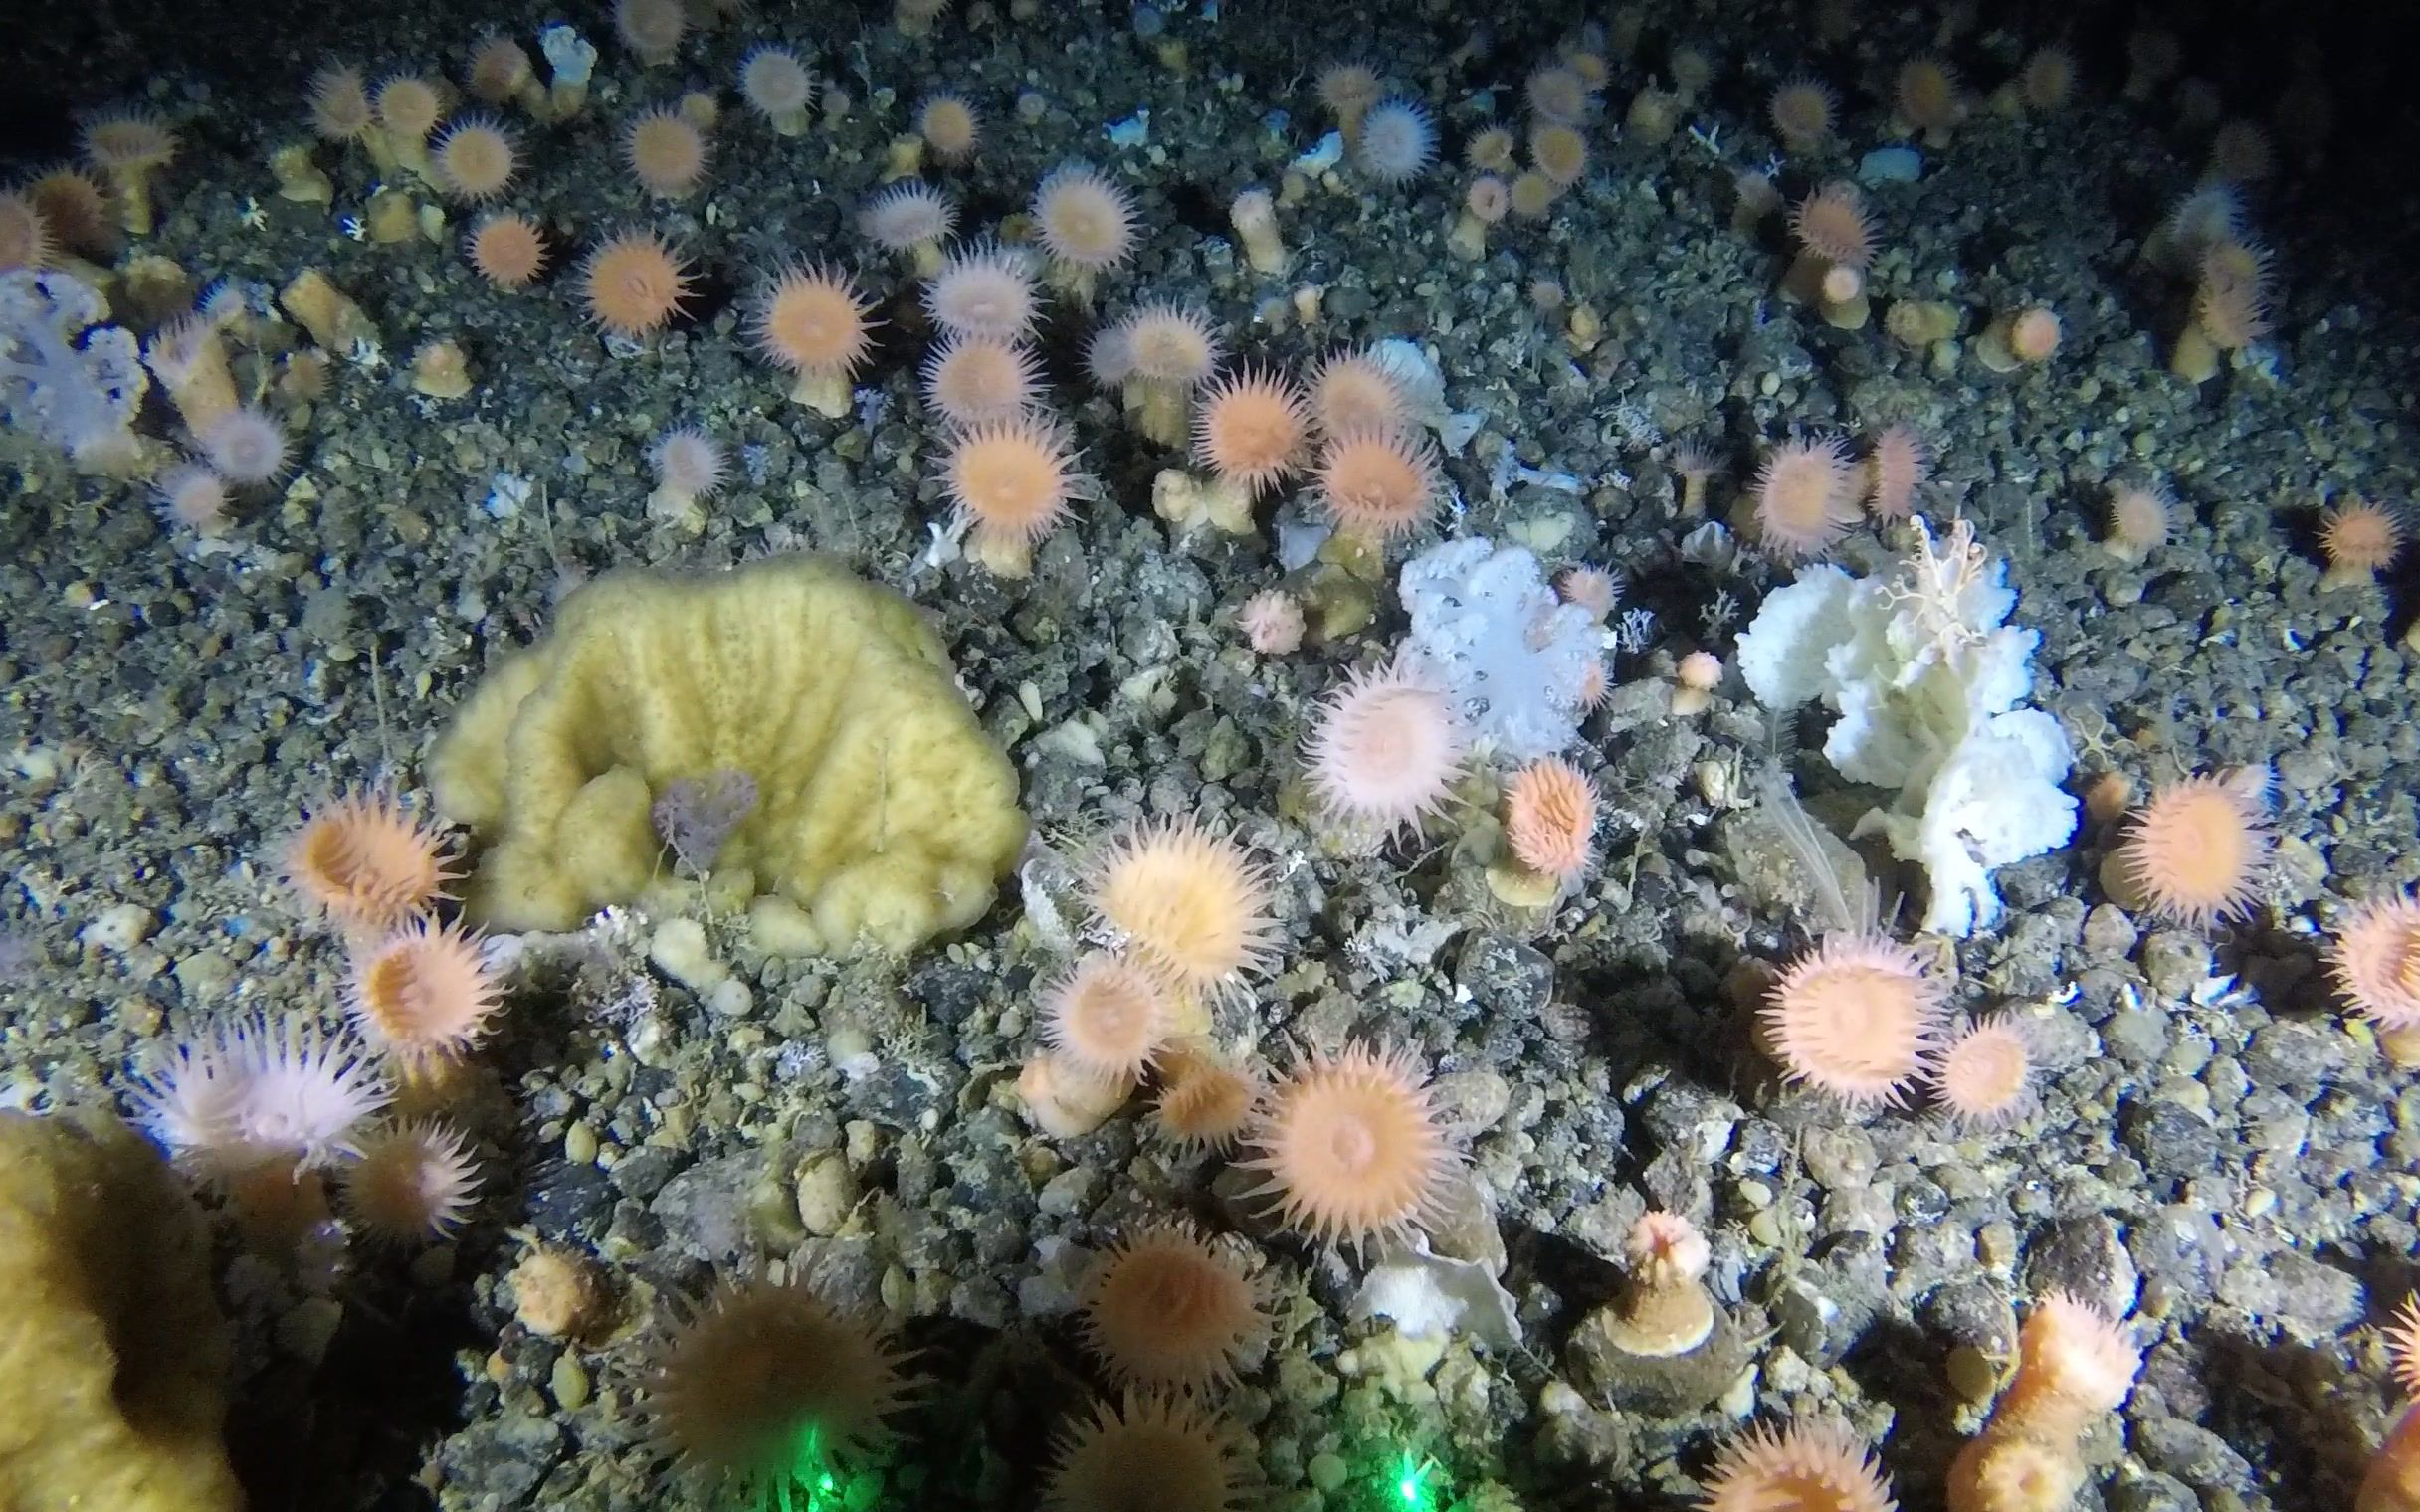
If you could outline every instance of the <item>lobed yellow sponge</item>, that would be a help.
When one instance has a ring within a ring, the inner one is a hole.
[[[244,1504],[222,1440],[231,1342],[211,1293],[208,1234],[189,1196],[151,1145],[106,1115],[78,1119],[0,1111],[0,1507],[13,1512],[233,1512]]]
[[[570,929],[600,906],[633,901],[672,872],[650,811],[670,785],[739,771],[753,781],[756,800],[713,858],[714,887],[754,895],[750,916],[764,948],[793,954],[909,949],[937,932],[969,925],[986,910],[1026,836],[1014,771],[960,696],[943,647],[912,603],[824,559],[786,556],[707,576],[629,571],[604,576],[567,597],[547,637],[495,666],[431,754],[427,777],[440,809],[487,843],[466,902],[474,918],[504,929]]]

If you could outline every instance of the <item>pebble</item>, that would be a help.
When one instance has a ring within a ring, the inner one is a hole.
[[[123,953],[148,938],[157,927],[157,916],[153,911],[132,903],[122,903],[104,910],[79,930],[79,940],[86,945],[114,953]]]
[[[796,1170],[796,1198],[801,1224],[809,1234],[821,1237],[838,1233],[858,1202],[859,1189],[844,1157],[838,1151],[820,1151],[805,1157]]]
[[[1884,183],[1916,182],[1920,176],[1922,169],[1921,155],[1915,149],[1903,146],[1889,146],[1868,151],[1860,160],[1857,170],[1858,181],[1869,186]]]
[[[590,1399],[591,1383],[588,1372],[572,1352],[566,1351],[557,1357],[550,1375],[550,1390],[558,1406],[565,1411],[576,1411]]]

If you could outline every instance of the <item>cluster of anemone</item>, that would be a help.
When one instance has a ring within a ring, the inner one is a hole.
[[[1030,572],[1032,551],[1095,486],[1080,467],[1073,433],[1049,406],[1033,341],[1043,310],[1043,282],[1080,304],[1090,305],[1102,278],[1130,260],[1138,236],[1130,194],[1102,170],[1072,161],[1050,172],[1037,187],[1030,209],[1041,251],[984,241],[950,244],[957,225],[956,209],[942,191],[920,182],[898,183],[871,198],[858,213],[859,232],[886,251],[908,256],[924,281],[920,307],[936,337],[923,362],[920,388],[940,427],[940,485],[973,556],[1000,576]],[[1190,392],[1184,379],[1187,342],[1211,343],[1206,322],[1172,314],[1144,328],[1144,360],[1169,373],[1169,388]],[[845,388],[835,388],[828,412],[845,414]]]
[[[132,1094],[141,1124],[182,1165],[244,1200],[338,1172],[350,1218],[370,1237],[399,1243],[451,1234],[467,1214],[478,1180],[477,1163],[462,1132],[436,1117],[377,1122],[403,1089],[426,1100],[486,1033],[501,998],[480,940],[437,914],[456,875],[444,834],[381,791],[343,794],[313,809],[284,846],[283,876],[296,903],[345,940],[350,960],[343,996],[347,1028],[331,1034],[305,1013],[256,1013],[216,1022],[159,1051],[137,1077]]]
[[[1085,860],[1085,889],[1095,947],[1084,951],[1042,989],[1039,1020],[1043,1047],[1026,1065],[1019,1087],[1037,1124],[1061,1137],[1084,1133],[1114,1112],[1146,1081],[1156,1081],[1161,1129],[1180,1147],[1218,1150],[1237,1139],[1258,1096],[1252,1073],[1213,1048],[1211,1012],[1218,1001],[1271,968],[1276,934],[1268,870],[1230,837],[1189,819],[1131,823],[1098,842]]]
[[[1879,933],[1832,935],[1791,962],[1768,987],[1757,1021],[1758,1039],[1789,1080],[1830,1095],[1851,1108],[1900,1107],[1921,1086],[1948,1118],[1969,1129],[1992,1129],[2016,1121],[2033,1106],[2034,1043],[2022,1022],[2007,1014],[1982,1015],[1958,1026],[1948,1005],[1953,982],[1931,969],[1914,949]]]

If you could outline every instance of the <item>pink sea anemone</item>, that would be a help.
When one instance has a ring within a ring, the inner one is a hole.
[[[1911,1085],[1934,1066],[1942,1037],[1944,983],[1926,972],[1914,950],[1881,935],[1834,935],[1794,963],[1774,983],[1759,1023],[1764,1040],[1792,1081],[1809,1084],[1855,1107],[1902,1104]]]
[[[257,484],[271,482],[282,474],[288,462],[288,441],[278,418],[261,408],[243,405],[214,417],[197,432],[195,439],[205,459],[220,475],[233,484]]]
[[[213,1177],[232,1177],[284,1163],[298,1170],[327,1166],[340,1157],[359,1154],[354,1131],[391,1099],[390,1086],[367,1063],[365,1048],[349,1035],[327,1035],[311,1020],[290,1014],[274,1025],[255,1015],[222,1022],[165,1049],[139,1077],[134,1090],[138,1120],[168,1152]]]
[[[953,255],[928,284],[924,297],[925,309],[935,324],[956,334],[1016,341],[1028,335],[1039,315],[1031,271],[1025,259],[1015,252],[992,246],[979,246]]]
[[[1442,808],[1469,751],[1469,737],[1445,693],[1412,673],[1390,668],[1353,673],[1322,705],[1305,748],[1311,790],[1330,817],[1362,822],[1383,830],[1414,829]]]
[[[347,1215],[375,1239],[401,1244],[451,1236],[466,1217],[480,1183],[478,1164],[461,1131],[432,1120],[382,1127],[361,1141],[360,1159],[345,1171],[344,1195]]]
[[[1858,519],[1856,476],[1844,442],[1836,435],[1786,443],[1769,452],[1755,481],[1754,518],[1766,547],[1784,557],[1820,556]]]

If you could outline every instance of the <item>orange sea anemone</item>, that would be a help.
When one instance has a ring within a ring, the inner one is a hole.
[[[304,903],[349,932],[375,934],[390,930],[435,904],[458,875],[441,828],[410,813],[389,793],[371,789],[344,794],[313,809],[284,847],[283,871],[288,884]]]
[[[26,186],[26,192],[57,243],[91,255],[102,257],[112,256],[122,238],[111,220],[107,190],[91,175],[74,167],[60,166],[46,171]]]
[[[1933,1086],[1942,1108],[1968,1129],[1989,1129],[2008,1124],[2023,1114],[2031,1100],[2032,1053],[2027,1036],[2014,1020],[2003,1014],[1980,1020],[1947,1043],[1934,1067]]]
[[[1053,1467],[1043,1495],[1045,1512],[1108,1512],[1111,1509],[1151,1509],[1155,1512],[1239,1512],[1250,1484],[1251,1452],[1235,1432],[1200,1405],[1168,1395],[1128,1392],[1120,1406],[1097,1402],[1091,1415],[1075,1418],[1057,1434]]]
[[[2161,483],[2142,484],[2128,483],[2113,487],[2109,504],[2109,534],[2105,544],[2112,554],[2124,560],[2139,561],[2169,540],[2177,504],[2172,493]]]
[[[1469,166],[1482,172],[1502,174],[1511,170],[1514,162],[1514,140],[1511,132],[1503,127],[1490,125],[1474,133],[1466,144],[1465,160]]]
[[[2264,805],[2240,782],[2202,774],[2160,788],[2133,821],[2115,857],[2125,878],[2158,916],[2199,928],[2248,913],[2257,902],[2275,847],[2275,836]]]
[[[2333,980],[2356,1012],[2375,1022],[2397,1030],[2420,1027],[2420,901],[2407,892],[2359,904],[2340,924],[2327,955]]]
[[[1207,380],[1216,368],[1221,354],[1219,342],[1207,316],[1198,311],[1165,304],[1149,304],[1132,312],[1121,322],[1132,377],[1176,389],[1192,389]]]
[[[2420,1400],[2420,1294],[2407,1296],[2384,1331],[2390,1355],[2392,1372],[2402,1393],[2407,1399]]]
[[[656,1354],[646,1406],[655,1439],[666,1450],[711,1474],[742,1480],[797,1472],[801,1446],[811,1447],[829,1464],[845,1466],[861,1462],[895,1436],[887,1420],[904,1405],[910,1384],[902,1371],[908,1357],[870,1322],[842,1314],[794,1275],[784,1282],[761,1277],[725,1282],[664,1340]]]
[[[526,286],[543,273],[547,260],[547,244],[539,228],[527,217],[516,212],[501,212],[482,217],[468,237],[468,255],[475,269],[495,287],[511,290]]]
[[[1181,1150],[1190,1153],[1224,1152],[1243,1135],[1262,1093],[1257,1079],[1247,1070],[1228,1063],[1205,1050],[1180,1044],[1163,1055],[1158,1066],[1160,1085],[1155,1107],[1156,1122],[1161,1133]]]
[[[1913,59],[1903,65],[1897,77],[1895,105],[1900,119],[1934,142],[1964,119],[1965,109],[1955,70],[1938,57],[1926,55]]]
[[[1798,1421],[1779,1426],[1757,1424],[1725,1443],[1701,1494],[1700,1512],[1895,1512],[1897,1505],[1890,1481],[1871,1453],[1845,1425],[1830,1420]]]
[[[1096,950],[1083,954],[1069,971],[1046,988],[1041,995],[1042,1035],[1061,1064],[1102,1082],[1131,1084],[1149,1069],[1166,1037],[1169,1025],[1168,1005],[1156,979],[1109,952]]]
[[[1384,87],[1376,72],[1357,61],[1324,66],[1316,77],[1315,88],[1319,100],[1332,113],[1347,138],[1356,131],[1361,118],[1381,97]]]
[[[1773,984],[1758,1019],[1761,1036],[1790,1081],[1810,1085],[1854,1107],[1901,1104],[1913,1084],[1933,1066],[1941,1040],[1945,985],[1926,971],[1913,949],[1880,935],[1833,935],[1791,964]]]
[[[423,917],[411,919],[383,940],[355,947],[344,993],[346,1011],[368,1043],[385,1049],[408,1066],[462,1053],[477,1042],[500,1005],[500,991],[487,965],[482,941],[457,925],[436,925]]]
[[[1838,108],[1838,96],[1827,85],[1799,78],[1777,88],[1768,102],[1768,117],[1786,148],[1794,152],[1808,152],[1823,145],[1831,135]]]
[[[360,1157],[344,1171],[344,1199],[347,1215],[373,1238],[392,1243],[414,1243],[450,1236],[468,1214],[479,1184],[478,1164],[462,1131],[433,1120],[386,1126],[360,1140]]]
[[[1590,863],[1597,809],[1595,790],[1586,775],[1560,757],[1544,757],[1529,764],[1516,773],[1506,791],[1505,835],[1515,858],[1528,869],[1567,882],[1577,879]]]
[[[661,66],[672,61],[689,26],[689,18],[681,0],[617,0],[613,13],[616,31],[622,42],[638,56],[644,66]]]
[[[812,264],[789,267],[760,286],[750,306],[748,332],[751,340],[766,359],[800,375],[847,382],[864,361],[871,347],[872,327],[871,307],[846,274]]]
[[[53,238],[48,222],[28,195],[18,192],[0,193],[0,272],[37,270],[47,266],[54,254]]]
[[[491,34],[480,39],[470,53],[467,71],[468,88],[473,95],[492,106],[511,103],[532,82],[533,70],[527,53],[509,37]]]
[[[1567,189],[1577,185],[1585,175],[1588,159],[1585,139],[1575,127],[1567,124],[1549,122],[1533,126],[1528,141],[1530,159],[1537,171],[1558,188]]]
[[[1098,273],[1119,266],[1131,255],[1134,239],[1134,209],[1131,195],[1097,169],[1085,163],[1067,163],[1055,169],[1041,181],[1030,208],[1043,246],[1053,261],[1074,269]]]
[[[1406,1240],[1413,1229],[1436,1217],[1461,1163],[1442,1126],[1425,1070],[1411,1050],[1355,1042],[1333,1057],[1318,1055],[1274,1089],[1247,1142],[1254,1153],[1239,1164],[1267,1177],[1255,1194],[1274,1196],[1281,1223],[1322,1245],[1333,1247]]]
[[[962,162],[973,154],[979,138],[979,121],[973,108],[962,96],[952,93],[942,93],[927,99],[918,111],[917,129],[936,159],[945,164]]]
[[[329,65],[316,72],[309,83],[308,107],[312,128],[320,137],[333,141],[356,141],[366,136],[373,124],[374,112],[366,83],[359,71],[349,66]]]
[[[668,326],[694,284],[687,273],[687,260],[678,256],[659,236],[647,230],[624,231],[597,246],[581,266],[583,294],[592,321],[611,334],[630,339],[638,339]]]
[[[1524,82],[1524,97],[1532,113],[1549,121],[1571,124],[1580,122],[1594,100],[1590,89],[1579,73],[1566,66],[1555,65],[1534,70]]]
[[[753,47],[742,59],[740,78],[741,95],[750,108],[767,118],[783,134],[799,134],[805,127],[805,115],[815,97],[816,82],[794,51],[782,46],[766,44]]]
[[[2087,1418],[2121,1407],[2140,1370],[2141,1353],[2122,1320],[2113,1318],[2099,1308],[2066,1292],[2053,1292],[2037,1300],[2019,1331],[2019,1369],[1994,1416],[2053,1420],[2077,1432]]]
[[[1011,419],[1040,403],[1041,372],[1033,354],[1025,347],[998,338],[950,336],[927,356],[922,368],[921,385],[926,402],[950,424],[960,426]]]
[[[1268,491],[1300,469],[1310,422],[1309,402],[1297,384],[1273,372],[1248,368],[1217,381],[1203,398],[1194,416],[1193,457],[1222,480],[1241,486],[1257,495]]]
[[[1012,559],[1055,528],[1085,482],[1077,467],[1071,438],[1063,426],[1043,414],[1029,412],[1010,419],[979,422],[951,436],[942,463],[942,489],[962,521],[970,525],[978,548]]]
[[[1333,354],[1321,362],[1311,377],[1311,411],[1322,435],[1331,438],[1372,431],[1397,432],[1408,428],[1411,421],[1409,402],[1393,372],[1368,352]]]
[[[1123,827],[1102,843],[1086,862],[1088,900],[1101,925],[1171,988],[1187,992],[1215,990],[1248,976],[1267,973],[1275,957],[1277,925],[1271,911],[1269,873],[1232,840],[1189,817],[1143,821]]]
[[[1929,458],[1920,437],[1908,425],[1893,424],[1874,437],[1867,460],[1867,508],[1878,519],[1902,519],[1914,513],[1917,491],[1925,480]]]
[[[2216,241],[2201,251],[2193,299],[2193,322],[2212,345],[2224,351],[2245,348],[2267,335],[2272,327],[2269,254],[2264,249],[2230,238]]]
[[[2373,581],[2376,574],[2391,565],[2401,547],[2404,530],[2396,514],[2384,505],[2355,497],[2328,508],[2321,519],[2319,542],[2328,567],[2321,586],[2329,588],[2355,586]]]
[[[625,163],[644,188],[658,196],[675,199],[690,194],[704,181],[709,152],[703,132],[668,106],[643,111],[628,124],[621,143]]]
[[[445,96],[436,83],[419,75],[405,74],[390,77],[380,83],[373,101],[378,124],[397,143],[413,147],[424,142],[443,116]]]
[[[956,208],[942,191],[928,184],[912,180],[895,184],[870,198],[859,211],[857,224],[862,234],[888,251],[901,252],[932,247],[947,238],[956,227]]]
[[[2051,112],[2065,107],[2070,101],[2074,89],[2077,69],[2073,54],[2059,44],[2048,44],[2039,48],[2030,56],[2019,77],[2020,94],[2027,108],[2039,112]]]
[[[518,164],[512,136],[494,120],[472,117],[453,122],[437,139],[432,156],[433,171],[441,188],[455,198],[478,202],[496,198],[510,184]]]
[[[1265,1344],[1270,1329],[1254,1281],[1231,1254],[1213,1247],[1185,1227],[1160,1225],[1148,1228],[1095,1260],[1083,1288],[1083,1328],[1087,1344],[1114,1380],[1124,1385],[1201,1392],[1232,1381],[1241,1366]]]
[[[1822,555],[1859,519],[1857,477],[1845,442],[1835,435],[1786,443],[1769,451],[1755,481],[1754,517],[1765,544],[1784,557]]]
[[[1411,532],[1427,521],[1435,507],[1439,480],[1437,456],[1426,440],[1395,431],[1360,430],[1333,436],[1321,452],[1317,469],[1318,503],[1338,528],[1370,540],[1385,541]]]
[[[1860,190],[1851,182],[1835,181],[1824,185],[1798,202],[1791,215],[1791,230],[1805,251],[1834,265],[1862,270],[1870,264],[1874,251],[1873,231]]]

